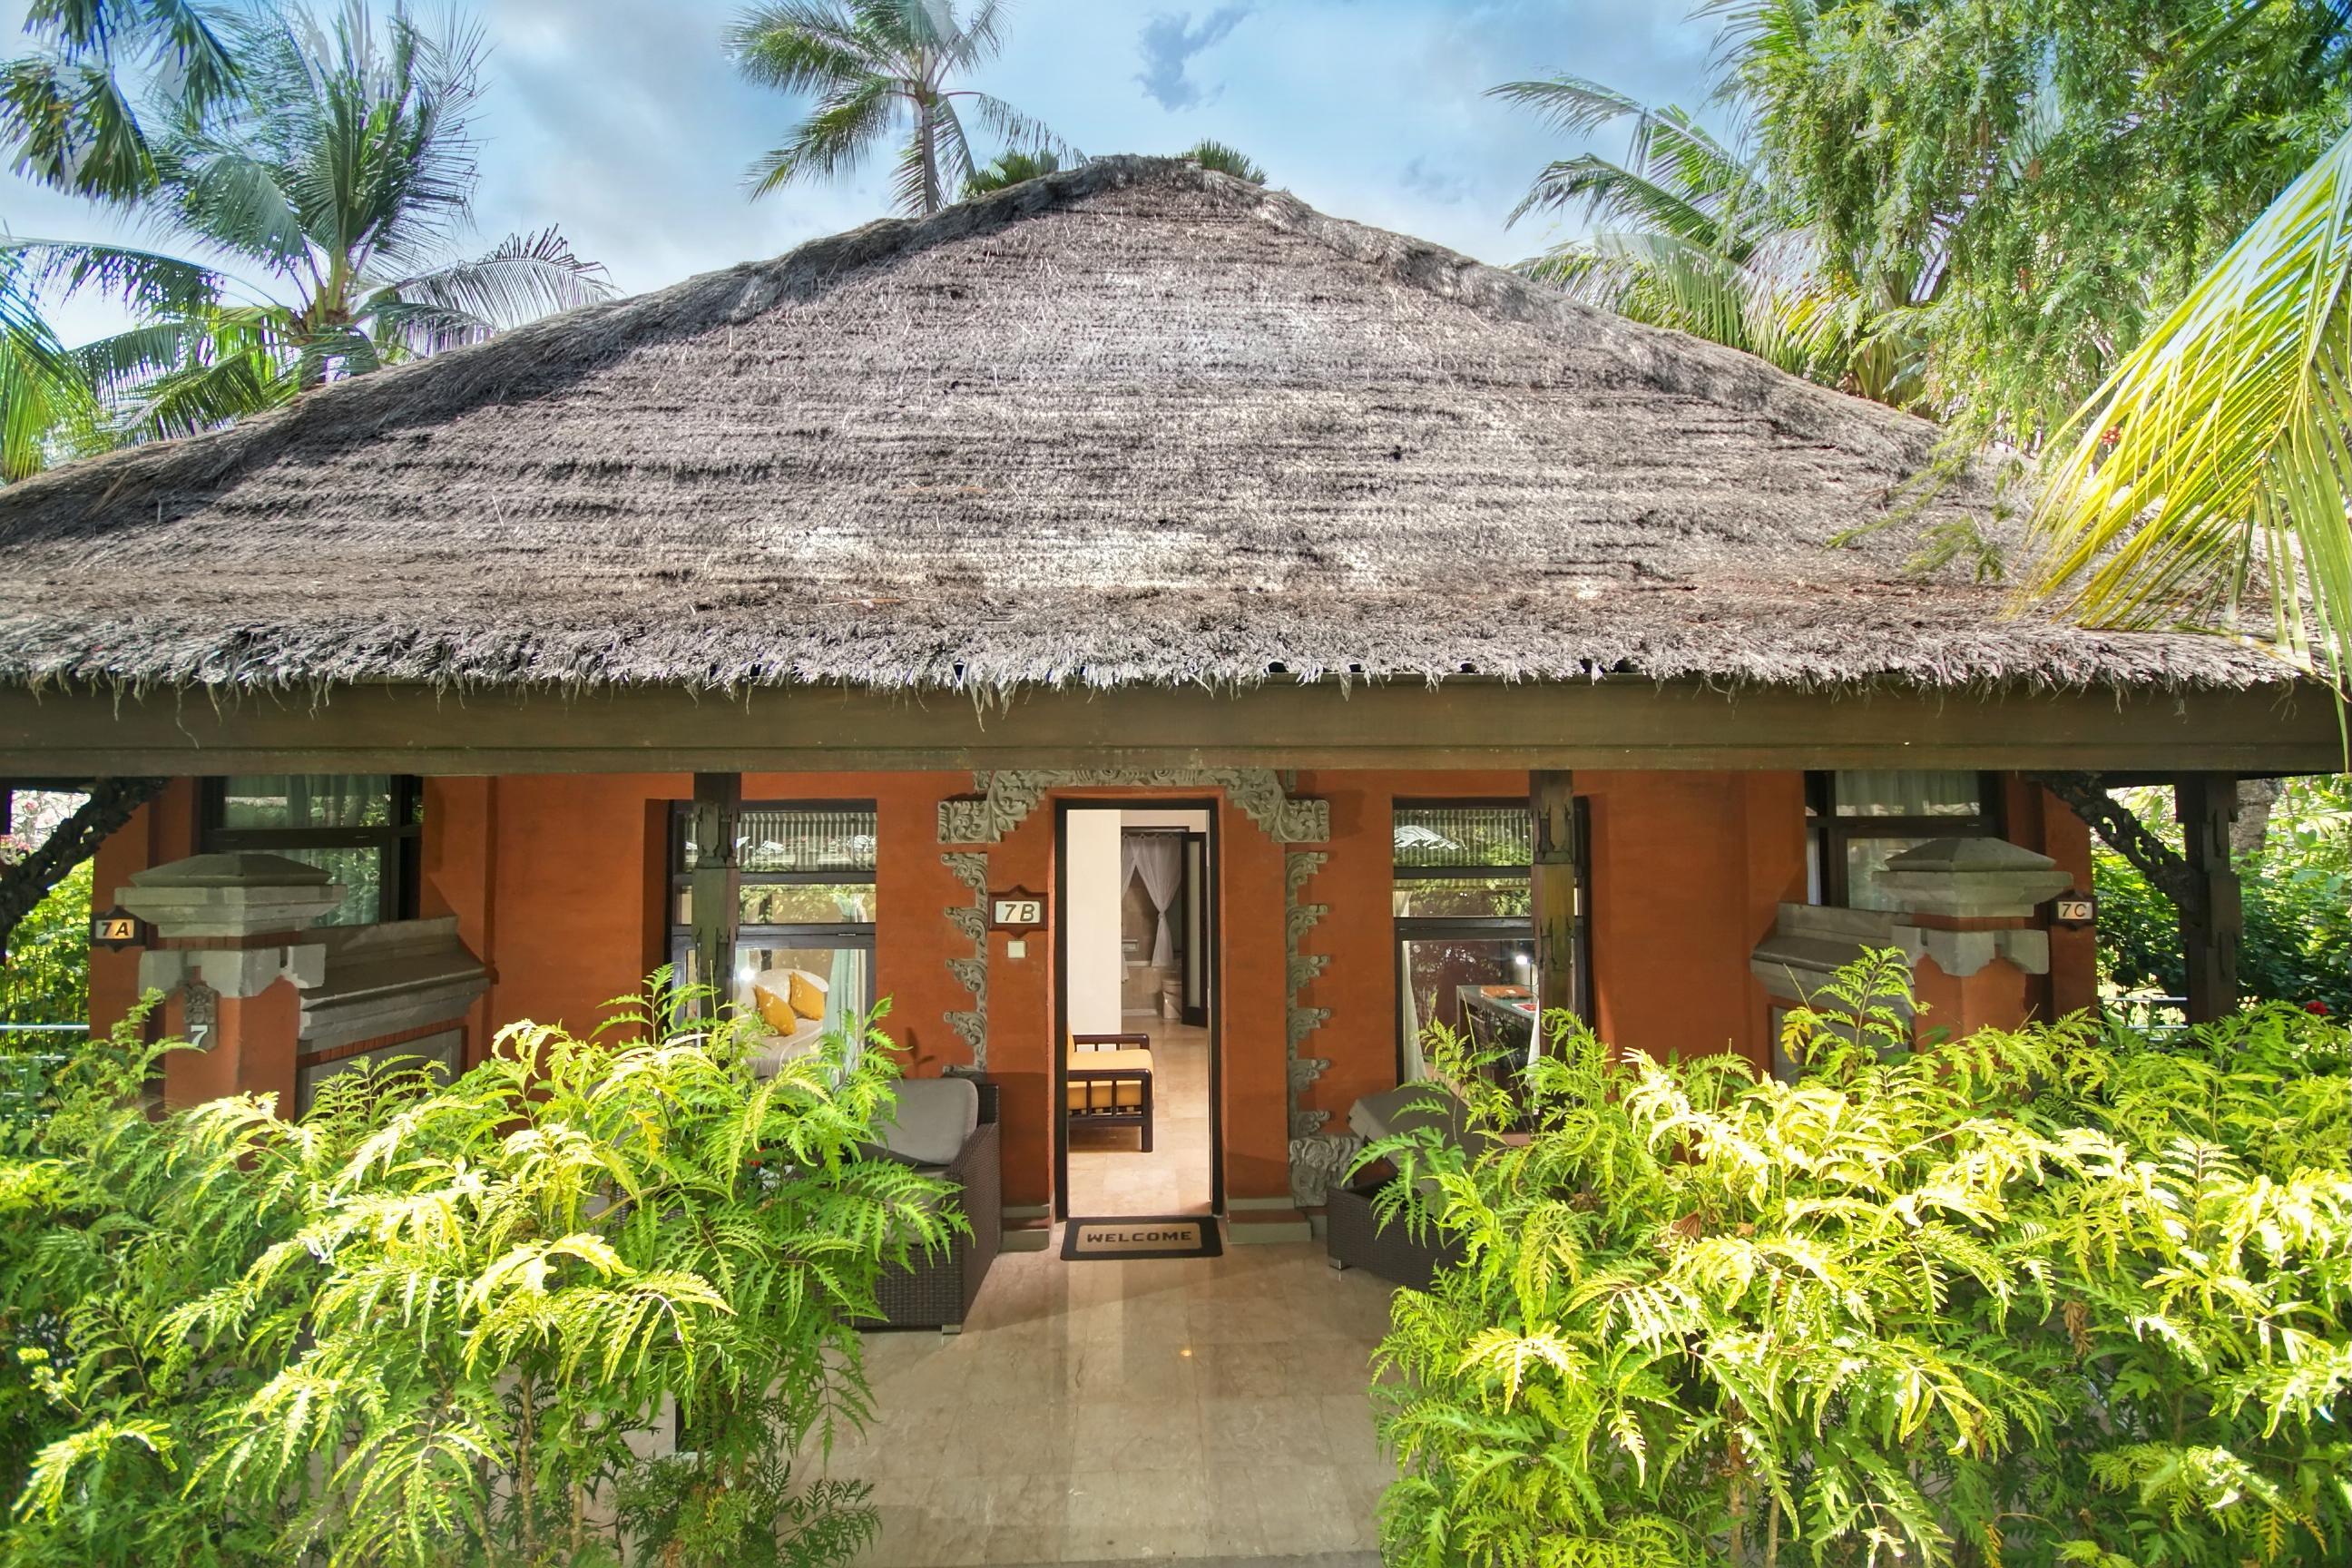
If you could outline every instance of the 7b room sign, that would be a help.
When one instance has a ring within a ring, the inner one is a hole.
[[[1017,887],[990,895],[990,924],[992,929],[1017,932],[1024,932],[1042,929],[1045,922],[1046,902],[1042,895]]]

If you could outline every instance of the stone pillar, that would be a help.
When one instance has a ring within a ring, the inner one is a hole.
[[[165,1103],[175,1108],[233,1093],[275,1093],[282,1113],[292,1111],[302,986],[319,984],[325,969],[325,946],[309,930],[340,903],[342,891],[322,868],[267,853],[202,854],[135,873],[115,894],[115,902],[155,929],[155,942],[140,959],[140,989],[165,992],[164,1031],[199,1048],[170,1054],[164,1060]]]
[[[1894,933],[1911,955],[1916,994],[1931,1025],[1960,1035],[1979,1027],[2016,1027],[2034,1011],[2037,989],[2031,978],[2049,973],[2051,936],[2035,914],[2040,905],[2072,888],[2074,879],[2051,858],[2001,839],[1984,837],[1935,839],[1888,858],[1880,885],[1898,904]]]

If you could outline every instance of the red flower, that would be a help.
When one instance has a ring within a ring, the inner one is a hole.
[[[2332,1016],[2332,1009],[2323,1001],[2315,1000],[2305,1005],[2305,1010],[2311,1015],[2321,1016]]]

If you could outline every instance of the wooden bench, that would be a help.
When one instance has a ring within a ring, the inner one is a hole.
[[[1066,1114],[1069,1127],[1134,1126],[1139,1130],[1139,1152],[1152,1150],[1152,1061],[1148,1033],[1079,1034],[1069,1037],[1066,1066]]]

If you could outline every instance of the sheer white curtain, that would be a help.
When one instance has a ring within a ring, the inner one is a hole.
[[[1127,833],[1121,838],[1121,887],[1131,878],[1139,877],[1158,916],[1151,962],[1155,967],[1171,968],[1174,963],[1171,910],[1181,884],[1181,835],[1174,833]]]
[[[840,1032],[848,1040],[843,1061],[845,1069],[855,1069],[861,1062],[865,1040],[850,1031],[851,1013],[866,1005],[867,954],[861,949],[844,947],[832,950],[823,1026],[827,1033]]]
[[[1430,1077],[1422,1040],[1423,1029],[1413,982],[1411,942],[1400,942],[1398,984],[1402,1010],[1402,1082],[1408,1084],[1423,1081]]]

